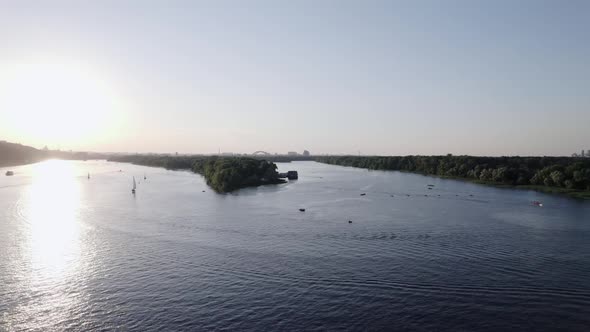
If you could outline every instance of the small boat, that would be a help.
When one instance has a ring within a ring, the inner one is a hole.
[[[299,208],[300,213],[301,212],[305,212],[307,210],[303,208]]]
[[[4,174],[7,176],[13,176],[14,174],[14,172],[12,171],[8,171]]]
[[[365,193],[361,193],[360,196],[365,196],[367,194]]]
[[[135,194],[136,192],[136,182],[134,177],[133,176],[133,181],[132,194]]]
[[[87,178],[90,179],[90,175],[89,172]]]
[[[432,190],[432,187],[428,187],[429,190]]]
[[[532,204],[536,206],[543,207],[543,204],[541,202],[537,201],[533,201]]]
[[[352,220],[349,220],[348,222],[349,224],[352,223]]]
[[[147,178],[145,174],[144,175],[144,180],[148,179]]]

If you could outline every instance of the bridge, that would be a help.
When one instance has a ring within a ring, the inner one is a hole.
[[[255,151],[255,152],[251,154],[253,155],[260,156],[265,155],[263,156],[267,156],[271,155],[271,154],[265,151],[258,150],[260,151]]]

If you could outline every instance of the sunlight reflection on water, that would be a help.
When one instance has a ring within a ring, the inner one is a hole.
[[[80,260],[81,250],[79,213],[80,203],[80,185],[76,176],[77,171],[74,164],[63,161],[52,160],[33,165],[31,185],[24,197],[22,216],[24,224],[23,229],[26,234],[23,247],[28,257],[29,274],[28,283],[31,302],[24,302],[19,311],[19,317],[34,317],[41,312],[54,311],[45,318],[64,320],[68,308],[76,306],[76,299],[68,295],[67,289],[70,281],[76,280],[81,268]],[[36,301],[36,297],[48,297],[52,301]]]
[[[75,169],[71,163],[56,161],[50,161],[40,164],[34,169],[33,180],[29,195],[29,202],[27,209],[29,226],[31,262],[35,271],[42,274],[46,277],[59,278],[70,270],[74,268],[80,252],[79,237],[79,224],[77,218],[80,200],[79,185],[75,178]]]

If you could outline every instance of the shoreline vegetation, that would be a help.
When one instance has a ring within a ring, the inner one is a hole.
[[[328,164],[376,170],[386,170],[407,172],[465,181],[502,188],[533,190],[553,194],[560,194],[575,198],[590,200],[590,158],[560,157],[484,157],[447,155],[445,156],[327,156],[316,157],[315,161]]]
[[[38,149],[24,145],[0,141],[0,167],[8,167],[28,164],[50,159],[79,160],[105,159],[111,161],[124,162],[147,166],[189,170],[204,176],[208,185],[218,192],[229,192],[240,188],[286,182],[278,178],[276,162],[287,162],[299,160],[310,160],[328,164],[378,170],[387,170],[407,172],[465,181],[502,188],[533,190],[546,193],[566,195],[575,198],[590,200],[590,158],[570,157],[507,157],[443,156],[317,156],[313,157],[272,155],[246,157],[242,156],[206,156],[202,155],[182,156],[149,154],[121,155],[105,153],[73,152]]]
[[[145,155],[124,155],[120,156],[111,156],[108,161],[131,163],[144,166],[161,167],[171,170],[189,170],[200,175],[204,176],[207,184],[218,193],[227,193],[241,188],[272,184],[278,184],[287,182],[279,178],[276,164],[262,159],[243,157],[199,156],[167,156]]]
[[[12,143],[0,140],[0,167],[7,167],[24,165],[39,162],[50,159],[75,160],[107,159],[108,155],[100,153],[80,152],[65,151],[44,149],[40,150],[32,147],[23,145],[16,143]]]

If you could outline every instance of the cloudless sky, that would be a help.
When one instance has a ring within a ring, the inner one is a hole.
[[[41,147],[46,144],[64,149],[106,151],[209,153],[220,151],[247,152],[262,150],[281,153],[306,149],[314,153],[352,153],[393,155],[424,154],[519,155],[567,155],[590,147],[590,1],[326,1],[0,1],[0,87],[4,76],[4,104],[0,101],[0,139]]]

